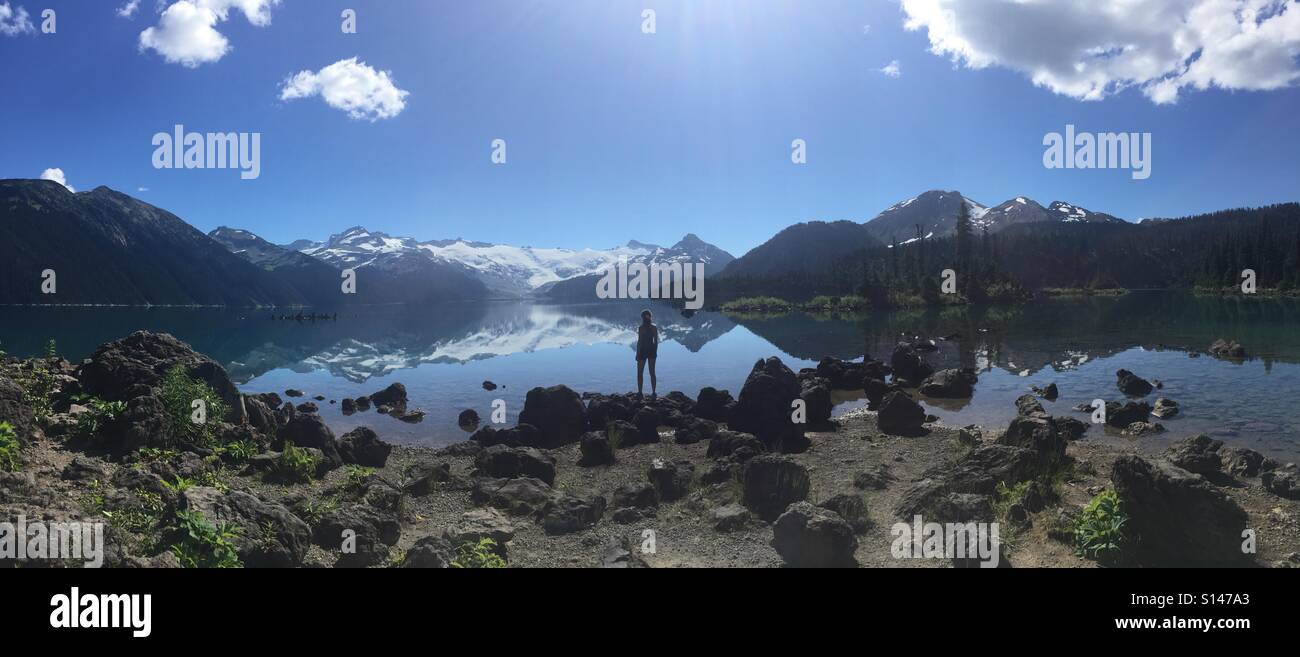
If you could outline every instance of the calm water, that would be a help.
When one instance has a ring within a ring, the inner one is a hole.
[[[1034,384],[1057,383],[1062,395],[1047,411],[1069,415],[1071,406],[1097,398],[1120,399],[1113,372],[1122,367],[1165,384],[1158,394],[1181,402],[1182,415],[1164,422],[1169,433],[1139,440],[1153,449],[1198,431],[1290,461],[1300,456],[1300,330],[1300,304],[1294,300],[1200,298],[1180,293],[1153,292],[1101,299],[1057,299],[1016,308],[909,311],[861,317],[784,316],[778,317],[731,317],[705,312],[686,319],[665,306],[654,309],[664,337],[659,359],[660,391],[681,390],[693,396],[703,385],[729,389],[735,394],[756,359],[777,355],[794,369],[811,366],[824,354],[842,358],[887,357],[899,335],[952,336],[930,360],[937,366],[977,367],[980,378],[973,400],[925,402],[946,425],[1003,428],[1014,413],[1013,400]],[[371,411],[344,418],[336,405],[321,404],[323,417],[339,432],[364,423],[392,441],[437,445],[464,439],[454,420],[462,409],[473,408],[487,418],[494,399],[504,399],[513,423],[529,387],[562,383],[580,391],[622,391],[635,389],[633,348],[640,307],[626,304],[546,305],[504,303],[411,309],[394,307],[345,312],[336,322],[273,322],[270,312],[166,309],[0,309],[0,348],[15,354],[39,353],[51,337],[68,358],[83,358],[101,343],[140,329],[170,332],[223,363],[246,392],[282,391],[289,387],[336,400],[372,393],[397,380],[407,385],[412,407],[428,412],[425,422],[411,426]],[[1239,340],[1253,356],[1242,364],[1189,356],[1189,350],[1203,350],[1218,336]],[[1088,440],[1128,441],[1093,427]],[[836,408],[837,415],[864,405],[862,400],[848,400]],[[481,389],[485,379],[503,387],[491,393]]]

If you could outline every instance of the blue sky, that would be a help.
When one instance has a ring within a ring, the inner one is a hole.
[[[1151,75],[1104,87],[1100,100],[1085,100],[1067,66],[1034,83],[1027,72],[1057,62],[1052,51],[1089,17],[1049,30],[1010,20],[1005,33],[935,42],[938,24],[922,12],[947,0],[688,2],[661,0],[387,0],[205,0],[236,5],[214,27],[230,44],[226,55],[188,68],[138,44],[171,1],[144,0],[129,19],[115,14],[128,0],[0,0],[12,12],[24,6],[37,30],[0,37],[0,63],[5,75],[0,178],[33,178],[56,166],[77,191],[107,185],[174,212],[205,232],[222,224],[250,229],[275,242],[320,238],[354,225],[425,239],[457,237],[523,246],[607,247],[633,239],[670,245],[688,231],[740,255],[791,223],[815,219],[867,221],[882,209],[928,189],[956,189],[989,206],[1022,194],[1043,202],[1062,200],[1130,219],[1299,200],[1300,158],[1293,28],[1283,26],[1270,80],[1241,81],[1241,66],[1206,56],[1206,90],[1188,81],[1175,102],[1156,93]],[[355,57],[407,92],[400,112],[374,120],[353,118],[317,97],[280,100],[287,77]],[[1042,166],[1043,136],[1070,123],[1082,131],[1152,132],[1152,176],[1137,182],[1124,170],[1047,170]],[[154,170],[152,136],[179,123],[191,131],[262,132],[261,177],[244,182],[234,170]],[[267,5],[269,24],[256,26],[238,8],[242,3]],[[789,143],[798,137],[808,144],[808,164],[791,164]],[[342,34],[340,12],[349,6],[358,13],[358,34]],[[57,12],[57,34],[40,34],[40,12],[49,7]],[[506,139],[508,164],[491,164],[491,141]],[[644,8],[656,10],[656,34],[641,33]],[[981,17],[963,15],[961,29],[971,30]],[[1158,26],[1141,36],[1159,44]],[[897,77],[879,70],[896,60]],[[997,5],[991,0],[973,0],[966,7]]]

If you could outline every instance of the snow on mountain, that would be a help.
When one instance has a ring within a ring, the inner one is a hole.
[[[1091,223],[1114,223],[1122,221],[1108,214],[1094,212],[1066,202],[1056,201],[1046,208],[1028,197],[1020,196],[990,208],[957,193],[934,190],[894,205],[866,224],[867,229],[876,237],[887,243],[894,241],[903,244],[917,241],[918,230],[925,230],[927,239],[932,236],[945,237],[955,233],[960,201],[966,203],[974,232],[997,232],[1013,225],[1040,222]]]
[[[521,247],[455,239],[420,242],[412,238],[394,237],[358,226],[332,236],[325,243],[295,242],[304,245],[302,252],[340,267],[393,266],[395,261],[411,257],[426,258],[437,262],[452,263],[471,273],[496,294],[514,297],[527,296],[557,282],[604,272],[624,259],[630,262],[702,262],[708,274],[719,270],[732,260],[732,256],[690,234],[671,249],[631,240],[627,245],[606,249],[580,249]]]

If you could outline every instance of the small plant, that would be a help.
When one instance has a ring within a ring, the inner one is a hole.
[[[457,550],[457,555],[451,563],[452,568],[503,568],[507,567],[506,561],[495,552],[496,542],[490,538],[481,538],[477,543],[469,542],[461,544]]]
[[[1114,490],[1108,489],[1097,495],[1085,508],[1076,522],[1074,530],[1075,544],[1079,554],[1105,564],[1116,564],[1122,557],[1131,540],[1127,527],[1129,517],[1119,496]]]
[[[193,479],[187,478],[178,474],[173,482],[168,482],[164,479],[163,484],[167,489],[177,493],[182,492],[194,486],[197,482]]]
[[[108,402],[98,398],[80,398],[78,401],[87,407],[87,411],[78,415],[75,433],[79,438],[90,439],[96,437],[107,427],[127,410],[127,403],[122,401]]]
[[[350,491],[358,491],[362,490],[368,478],[377,471],[372,467],[361,466],[354,464],[349,464],[346,469],[347,477],[346,489]]]
[[[178,540],[170,546],[170,550],[185,568],[237,568],[243,565],[232,541],[242,533],[238,527],[224,523],[212,524],[198,511],[177,511],[175,532]]]
[[[20,369],[14,373],[16,382],[22,387],[24,403],[30,408],[38,419],[46,419],[50,414],[54,395],[58,390],[58,383],[54,372],[42,361],[34,359],[30,362],[30,369]]]
[[[222,454],[237,462],[243,462],[248,460],[260,453],[260,448],[256,443],[250,440],[241,440],[229,443],[217,449],[217,451]]]
[[[310,525],[315,526],[327,514],[339,508],[340,504],[337,498],[330,496],[317,499],[307,500],[299,503],[296,507],[299,517]]]
[[[305,483],[311,481],[320,463],[320,459],[305,449],[295,446],[292,442],[286,441],[282,453],[274,460],[271,472],[275,477],[290,483]]]
[[[21,468],[21,463],[19,451],[20,445],[15,431],[12,425],[6,422],[0,422],[0,471],[15,472]]]
[[[211,447],[215,441],[215,428],[219,420],[227,414],[227,405],[215,391],[205,383],[192,378],[184,365],[176,365],[166,372],[161,383],[161,396],[167,413],[169,432],[172,440],[204,447]],[[203,401],[206,417],[201,424],[193,420],[194,401]]]
[[[998,482],[994,492],[994,512],[999,519],[1006,520],[1011,507],[1022,502],[1032,482],[1026,481],[1008,487],[1005,482]]]

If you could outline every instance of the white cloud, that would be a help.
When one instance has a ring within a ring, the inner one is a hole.
[[[892,60],[890,63],[880,69],[879,72],[891,78],[897,78],[901,76],[901,68],[898,60]]]
[[[16,36],[20,34],[35,32],[35,28],[30,20],[29,15],[25,8],[21,6],[13,8],[8,1],[0,3],[0,34],[7,36]]]
[[[975,70],[997,65],[1023,72],[1037,85],[1081,100],[1098,100],[1129,87],[1139,87],[1154,103],[1175,103],[1183,91],[1216,88],[1232,90],[1272,90],[1295,84],[1300,78],[1300,0],[901,0],[907,30],[927,30],[932,51]]]
[[[287,78],[281,89],[280,100],[290,100],[320,95],[329,106],[345,111],[353,119],[374,121],[395,117],[405,108],[405,99],[410,93],[395,86],[389,71],[378,71],[353,57],[335,62],[317,72],[302,71]]]
[[[281,0],[178,0],[163,10],[157,26],[148,28],[140,33],[139,42],[141,50],[151,49],[159,53],[168,63],[177,63],[190,68],[220,60],[230,49],[229,40],[215,28],[218,24],[227,20],[231,9],[239,10],[254,26],[265,27],[271,23],[270,9]]]
[[[54,181],[63,186],[71,192],[77,191],[67,183],[65,174],[61,168],[48,168],[41,173],[40,178],[42,180]]]
[[[139,7],[140,0],[130,0],[126,4],[119,8],[116,12],[118,16],[125,18],[129,18],[133,16]]]

